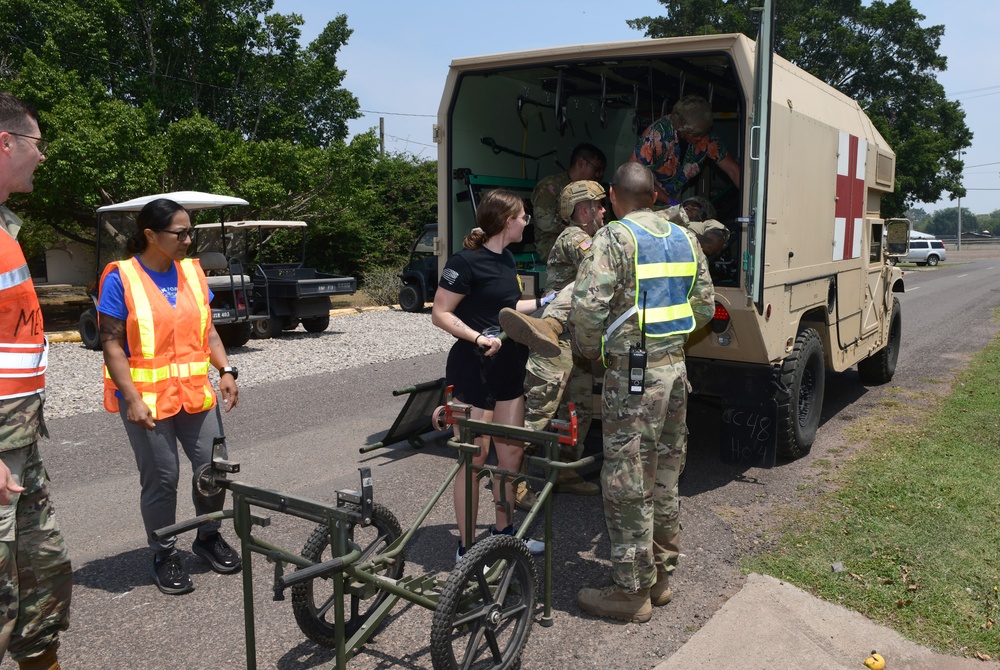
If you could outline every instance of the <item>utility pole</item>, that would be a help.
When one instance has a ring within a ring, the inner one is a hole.
[[[379,122],[380,152],[383,157],[385,154],[385,142],[384,121],[384,117],[379,117]]]
[[[957,231],[958,233],[956,251],[961,251],[962,225],[962,219],[961,196],[957,198],[958,207]],[[963,153],[960,149],[957,153],[958,160],[960,160]]]

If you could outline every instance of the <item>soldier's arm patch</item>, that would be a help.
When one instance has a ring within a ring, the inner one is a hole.
[[[592,238],[587,238],[578,245],[581,250],[585,252],[591,248],[592,244]]]

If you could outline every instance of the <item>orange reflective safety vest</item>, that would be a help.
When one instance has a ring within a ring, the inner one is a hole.
[[[212,409],[216,402],[216,397],[208,378],[210,355],[208,340],[211,323],[207,281],[197,261],[188,258],[176,263],[178,280],[175,308],[170,304],[136,258],[110,263],[102,276],[101,286],[109,272],[117,267],[123,284],[125,304],[127,308],[126,337],[129,353],[128,358],[132,381],[155,420],[175,416],[182,408],[190,414]],[[104,407],[111,412],[119,412],[119,400],[115,394],[117,388],[105,367]]]
[[[44,336],[42,313],[22,250],[14,238],[0,226],[0,400],[28,396],[43,391],[45,386],[44,374],[47,366],[47,343]]]

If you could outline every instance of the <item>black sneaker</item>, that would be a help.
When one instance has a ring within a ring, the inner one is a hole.
[[[242,565],[240,555],[222,538],[221,534],[217,533],[207,539],[196,538],[192,545],[192,551],[208,562],[213,570],[222,574],[230,574],[240,571]]]
[[[182,565],[179,555],[175,553],[163,558],[154,557],[153,568],[151,572],[154,582],[161,592],[168,595],[179,595],[188,593],[194,590],[192,580]]]

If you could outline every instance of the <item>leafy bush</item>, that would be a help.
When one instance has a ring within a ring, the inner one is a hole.
[[[399,277],[401,267],[377,266],[363,274],[363,290],[373,304],[383,306],[396,304],[401,283]]]

